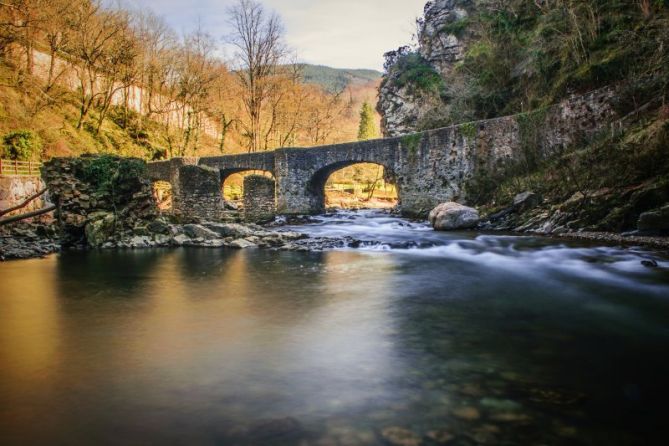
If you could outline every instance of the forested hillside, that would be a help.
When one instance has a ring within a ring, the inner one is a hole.
[[[158,16],[149,11],[130,11],[96,0],[13,0],[0,4],[0,135],[3,140],[2,157],[32,159],[92,152],[138,156],[151,159],[175,156],[196,156],[267,150],[285,146],[308,146],[356,140],[360,110],[364,101],[375,101],[374,73],[285,64],[289,51],[284,42],[279,17],[257,4],[250,4],[258,21],[252,31],[238,20],[227,38],[238,50],[230,60],[223,61],[216,56],[221,40],[200,31],[183,35],[173,30]],[[249,47],[243,43],[248,31],[254,32],[256,45]],[[239,8],[227,11],[233,23],[243,12]],[[333,90],[333,79],[346,80]]]
[[[382,77],[382,73],[374,70],[358,69],[339,69],[320,65],[300,64],[299,66],[305,82],[320,85],[327,91],[332,92],[336,92],[351,86],[372,86],[377,87]]]

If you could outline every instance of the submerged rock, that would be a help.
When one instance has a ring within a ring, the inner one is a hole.
[[[458,418],[469,421],[478,420],[481,416],[480,412],[477,408],[470,406],[461,407],[453,410],[453,415]]]
[[[439,205],[432,210],[429,215],[428,220],[435,230],[447,230],[468,229],[476,227],[480,220],[479,214],[477,210],[454,202],[447,202]]]
[[[389,444],[395,446],[417,446],[421,444],[421,437],[412,431],[401,427],[394,426],[385,428],[381,431],[382,438]]]
[[[435,430],[427,432],[426,437],[433,442],[440,445],[446,444],[450,442],[456,437],[453,434],[445,430]]]

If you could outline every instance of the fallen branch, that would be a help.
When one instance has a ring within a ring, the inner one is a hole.
[[[45,188],[39,192],[29,197],[21,203],[19,205],[2,210],[0,210],[0,216],[2,216],[15,211],[21,209],[25,207],[31,202],[46,193],[47,189]]]
[[[42,215],[50,212],[56,209],[56,205],[51,205],[45,208],[27,213],[5,218],[0,220],[0,226],[27,219]]]

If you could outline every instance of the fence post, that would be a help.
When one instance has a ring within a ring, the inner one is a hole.
[[[0,159],[0,175],[4,174],[3,173],[3,166],[2,159]]]
[[[16,160],[14,160],[14,170],[16,175],[18,175],[18,161]]]

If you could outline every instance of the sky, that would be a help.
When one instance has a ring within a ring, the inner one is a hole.
[[[410,43],[412,35],[415,31],[415,19],[420,15],[427,0],[261,0],[267,9],[277,12],[282,19],[286,32],[286,42],[296,52],[298,61],[341,68],[361,68],[382,69],[384,53]],[[206,32],[221,42],[227,33],[226,8],[235,0],[125,0],[130,8],[147,8],[161,16],[178,32],[187,32],[196,28],[199,22]]]

